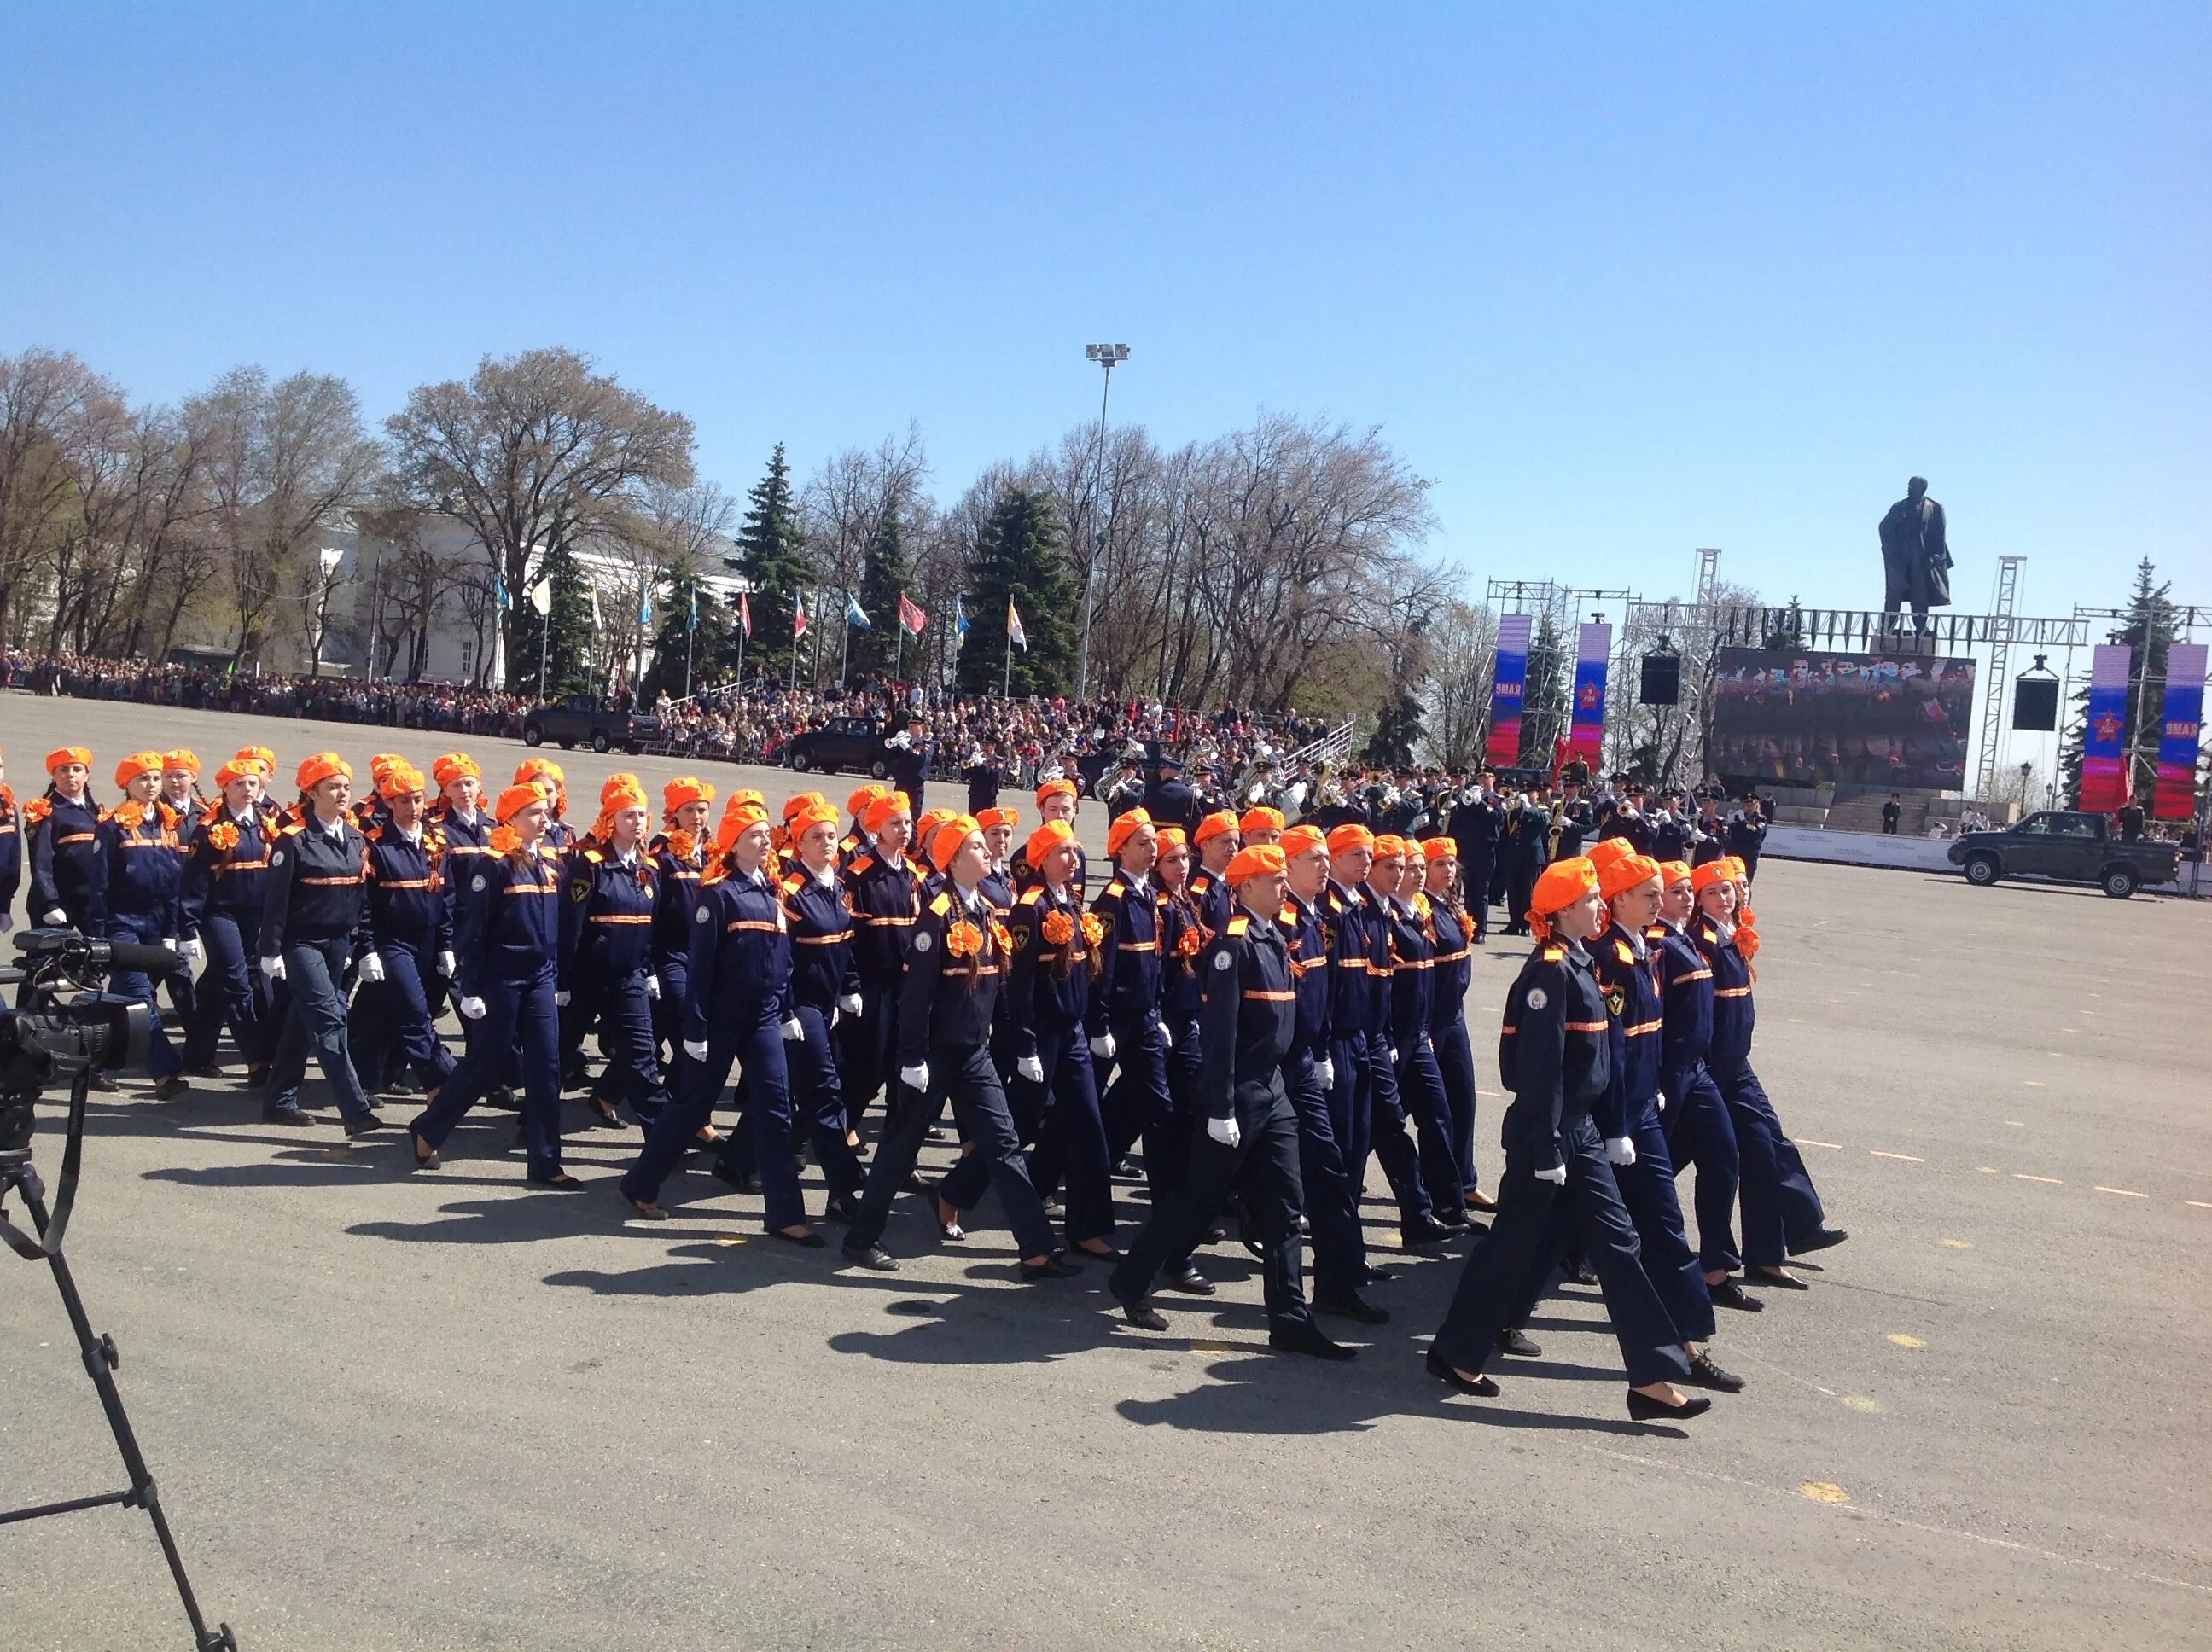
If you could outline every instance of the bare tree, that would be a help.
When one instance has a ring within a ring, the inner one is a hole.
[[[1496,651],[1497,621],[1486,608],[1455,598],[1443,604],[1429,633],[1428,674],[1424,693],[1431,760],[1450,770],[1478,768],[1489,720],[1491,691]]]
[[[15,357],[0,357],[0,635],[9,635],[24,582],[49,575],[69,535],[82,531],[79,495],[88,459],[125,417],[122,390],[70,354],[32,349]]]
[[[838,626],[844,627],[844,598],[859,590],[865,553],[889,519],[895,517],[909,537],[916,525],[916,505],[930,471],[918,425],[911,424],[902,437],[887,436],[872,450],[848,448],[823,461],[799,494],[799,519],[823,590],[837,593]],[[826,647],[817,651],[817,672],[832,652]]]
[[[413,502],[466,523],[514,598],[507,620],[510,659],[517,654],[523,593],[535,559],[561,546],[574,552],[590,534],[613,527],[631,508],[633,490],[656,483],[682,488],[692,480],[693,426],[688,417],[665,410],[595,369],[589,360],[565,349],[532,350],[505,359],[483,358],[471,380],[418,386],[402,411],[387,420],[396,471]]]

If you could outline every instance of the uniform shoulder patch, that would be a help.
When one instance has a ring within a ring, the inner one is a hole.
[[[1616,952],[1620,963],[1632,964],[1636,961],[1633,951],[1626,943],[1616,941]]]
[[[1554,944],[1546,944],[1540,954],[1545,963],[1556,963],[1563,961],[1565,957],[1565,950],[1564,946]]]
[[[933,943],[930,932],[924,930],[917,932],[913,937],[912,944],[914,951],[920,953],[927,953],[931,950]]]
[[[702,902],[696,908],[694,914],[694,924],[704,925],[710,921],[712,914],[709,907]],[[477,881],[477,887],[482,887],[482,881],[480,878]]]
[[[587,862],[596,865],[603,862],[605,858],[602,851],[596,847],[586,847],[583,853],[583,857]]]
[[[1026,906],[1036,905],[1042,898],[1042,890],[1041,884],[1026,890],[1017,896],[1017,904]]]
[[[1297,921],[1297,914],[1295,908],[1286,903],[1278,912],[1278,921],[1286,925],[1295,925]]]
[[[782,885],[787,893],[797,893],[805,887],[805,878],[796,872],[786,877]]]
[[[1243,936],[1249,932],[1249,917],[1241,914],[1230,919],[1226,926],[1226,933],[1234,936]]]
[[[1606,993],[1606,1001],[1612,1015],[1617,1017],[1623,1014],[1626,1003],[1626,993],[1623,988],[1615,987]]]
[[[1548,995],[1542,987],[1532,987],[1526,995],[1523,1001],[1528,1009],[1540,1011],[1545,1008],[1548,1003]]]
[[[1225,948],[1218,948],[1215,951],[1212,968],[1217,971],[1225,971],[1232,966],[1233,960],[1229,950]]]
[[[854,876],[861,875],[873,867],[876,863],[872,855],[866,853],[860,853],[854,859],[848,869],[849,873]]]
[[[589,900],[592,890],[592,882],[587,877],[573,879],[570,885],[570,897],[574,902],[581,903]]]
[[[480,873],[473,877],[471,886],[473,892],[483,892],[487,887],[487,878]]]
[[[951,911],[951,902],[949,890],[939,894],[930,902],[930,910],[935,914],[943,916]]]

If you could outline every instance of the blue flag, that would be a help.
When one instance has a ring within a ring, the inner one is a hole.
[[[964,613],[964,606],[960,597],[956,594],[956,607],[955,625],[956,634],[963,640],[969,629],[969,622]]]
[[[871,623],[858,604],[855,597],[848,592],[846,621],[848,625],[865,630],[872,630]]]
[[[495,596],[497,608],[502,610],[510,610],[513,605],[510,595],[502,576],[495,569]]]
[[[652,609],[649,592],[641,593],[640,609],[638,617],[638,624],[641,629],[650,627],[652,621]]]

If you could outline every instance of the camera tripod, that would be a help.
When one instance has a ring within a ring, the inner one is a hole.
[[[0,1150],[0,1238],[26,1260],[46,1262],[50,1269],[131,1481],[125,1490],[0,1512],[0,1525],[109,1506],[144,1508],[150,1518],[194,1634],[195,1652],[237,1652],[238,1643],[227,1624],[208,1628],[112,1376],[121,1359],[112,1336],[94,1333],[63,1253],[63,1242],[75,1197],[82,1157],[82,1128],[90,1072],[79,1070],[73,1083],[65,1149],[55,1206],[50,1214],[28,1146]],[[32,1226],[27,1233],[6,1219],[6,1201],[10,1192],[20,1195]],[[0,1108],[30,1104],[0,1098]]]

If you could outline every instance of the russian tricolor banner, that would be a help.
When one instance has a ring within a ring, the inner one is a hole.
[[[1491,728],[1485,758],[1492,768],[1516,766],[1519,760],[1522,708],[1529,647],[1533,631],[1534,616],[1525,614],[1509,614],[1500,617],[1498,631]]]
[[[2123,750],[2132,649],[2126,644],[2106,644],[2094,648],[2086,712],[2079,807],[2084,812],[2111,813],[2123,806],[2129,794]]]
[[[2169,647],[2154,813],[2158,819],[2186,820],[2193,817],[2208,655],[2207,645],[2175,643]]]
[[[1579,627],[1570,738],[1570,757],[1585,762],[1595,776],[1601,765],[1607,671],[1612,635],[1610,624],[1591,622]]]

